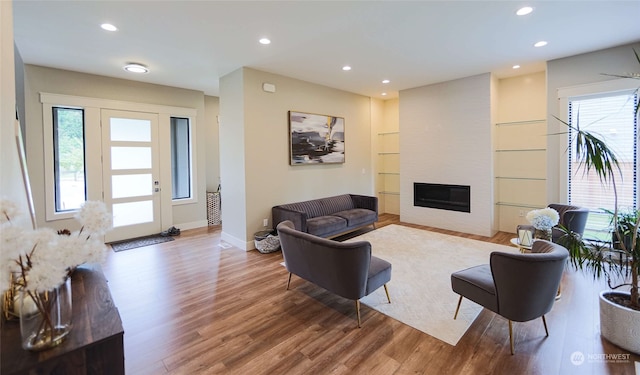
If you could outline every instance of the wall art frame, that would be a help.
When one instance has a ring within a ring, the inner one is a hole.
[[[294,111],[288,111],[289,133],[289,165],[326,164],[339,164],[345,162],[345,119],[341,117]]]

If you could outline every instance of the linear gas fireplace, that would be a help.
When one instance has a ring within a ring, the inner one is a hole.
[[[432,208],[465,212],[471,212],[470,205],[470,186],[423,183],[414,183],[414,206],[427,207]]]

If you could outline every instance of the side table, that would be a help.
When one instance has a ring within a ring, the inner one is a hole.
[[[119,313],[113,302],[106,280],[99,266],[82,265],[75,270],[71,278],[73,312],[72,321],[73,327],[63,342],[56,347],[38,352],[33,352],[22,349],[21,342],[20,325],[18,321],[6,321],[2,317],[0,359],[0,373],[4,375],[31,374],[102,374],[117,375],[124,374],[123,326]]]
[[[526,253],[531,251],[532,247],[531,245],[524,245],[520,244],[519,240],[516,236],[516,238],[513,238],[510,240],[511,244],[519,248],[520,252],[522,253]]]

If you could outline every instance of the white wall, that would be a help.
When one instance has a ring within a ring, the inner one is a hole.
[[[27,227],[32,226],[29,214],[29,207],[27,199],[26,190],[20,165],[20,161],[16,139],[16,104],[15,81],[14,50],[12,9],[12,3],[7,1],[0,1],[0,8],[0,129],[0,197],[9,199],[18,205],[25,215],[21,220],[17,220],[13,223]],[[7,277],[6,274],[0,277]]]
[[[219,157],[220,151],[219,146],[219,126],[218,122],[219,106],[219,97],[205,96],[205,113],[204,117],[205,121],[205,125],[200,128],[206,129],[205,140],[206,138],[205,156],[205,160],[204,164],[206,169],[206,191],[216,191],[220,181],[220,170]]]
[[[206,161],[205,152],[207,145],[204,97],[202,92],[94,75],[31,65],[26,65],[25,70],[26,119],[27,123],[27,155],[38,225],[72,229],[77,223],[73,220],[60,220],[53,222],[46,222],[44,217],[45,207],[44,155],[43,148],[44,143],[42,106],[39,100],[39,93],[43,92],[104,99],[180,107],[197,109],[196,133],[203,135],[196,138],[197,164],[194,171],[198,174],[196,187],[198,202],[192,204],[174,205],[172,211],[173,225],[185,228],[200,226],[206,222]]]
[[[238,242],[245,241],[247,249],[253,247],[253,233],[263,229],[262,220],[267,218],[271,226],[271,207],[275,205],[347,193],[373,195],[373,182],[371,162],[371,119],[370,98],[355,94],[283,76],[268,73],[244,67],[222,78],[220,104],[221,123],[220,128],[222,185],[223,238]],[[288,114],[289,110],[345,117],[345,164],[289,166],[289,135]],[[266,82],[276,85],[276,93],[263,92],[261,85]],[[234,211],[234,221],[228,221],[228,210]],[[241,212],[246,212],[246,221],[242,223]]]
[[[492,91],[492,79],[490,73],[402,91],[399,98],[401,191],[400,221],[486,236],[491,236],[494,232],[493,160],[491,95]],[[471,185],[471,213],[466,213],[413,206],[413,182]]]
[[[561,111],[559,107],[557,91],[562,88],[616,79],[602,74],[622,74],[640,71],[640,66],[634,54],[633,48],[640,53],[640,43],[627,45],[561,59],[552,60],[547,63],[547,94],[548,128],[549,134],[556,134],[560,132],[566,132],[566,127],[552,116],[561,116]],[[551,202],[566,202],[566,136],[550,136],[548,140],[547,185],[547,199]]]
[[[247,213],[246,203],[245,144],[243,76],[243,69],[239,69],[220,78],[220,123],[219,127],[220,141],[221,198],[222,232],[221,238],[240,248],[245,249],[248,236],[246,229]]]

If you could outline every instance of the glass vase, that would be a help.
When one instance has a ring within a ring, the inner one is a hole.
[[[64,338],[68,335],[72,327],[71,321],[72,313],[72,294],[70,277],[65,282],[53,289],[45,292],[40,293],[21,291],[19,301],[19,312],[22,343],[22,347],[27,350],[38,351],[54,347],[63,342]]]
[[[534,239],[537,239],[551,241],[552,239],[552,229],[535,229],[534,235]]]

